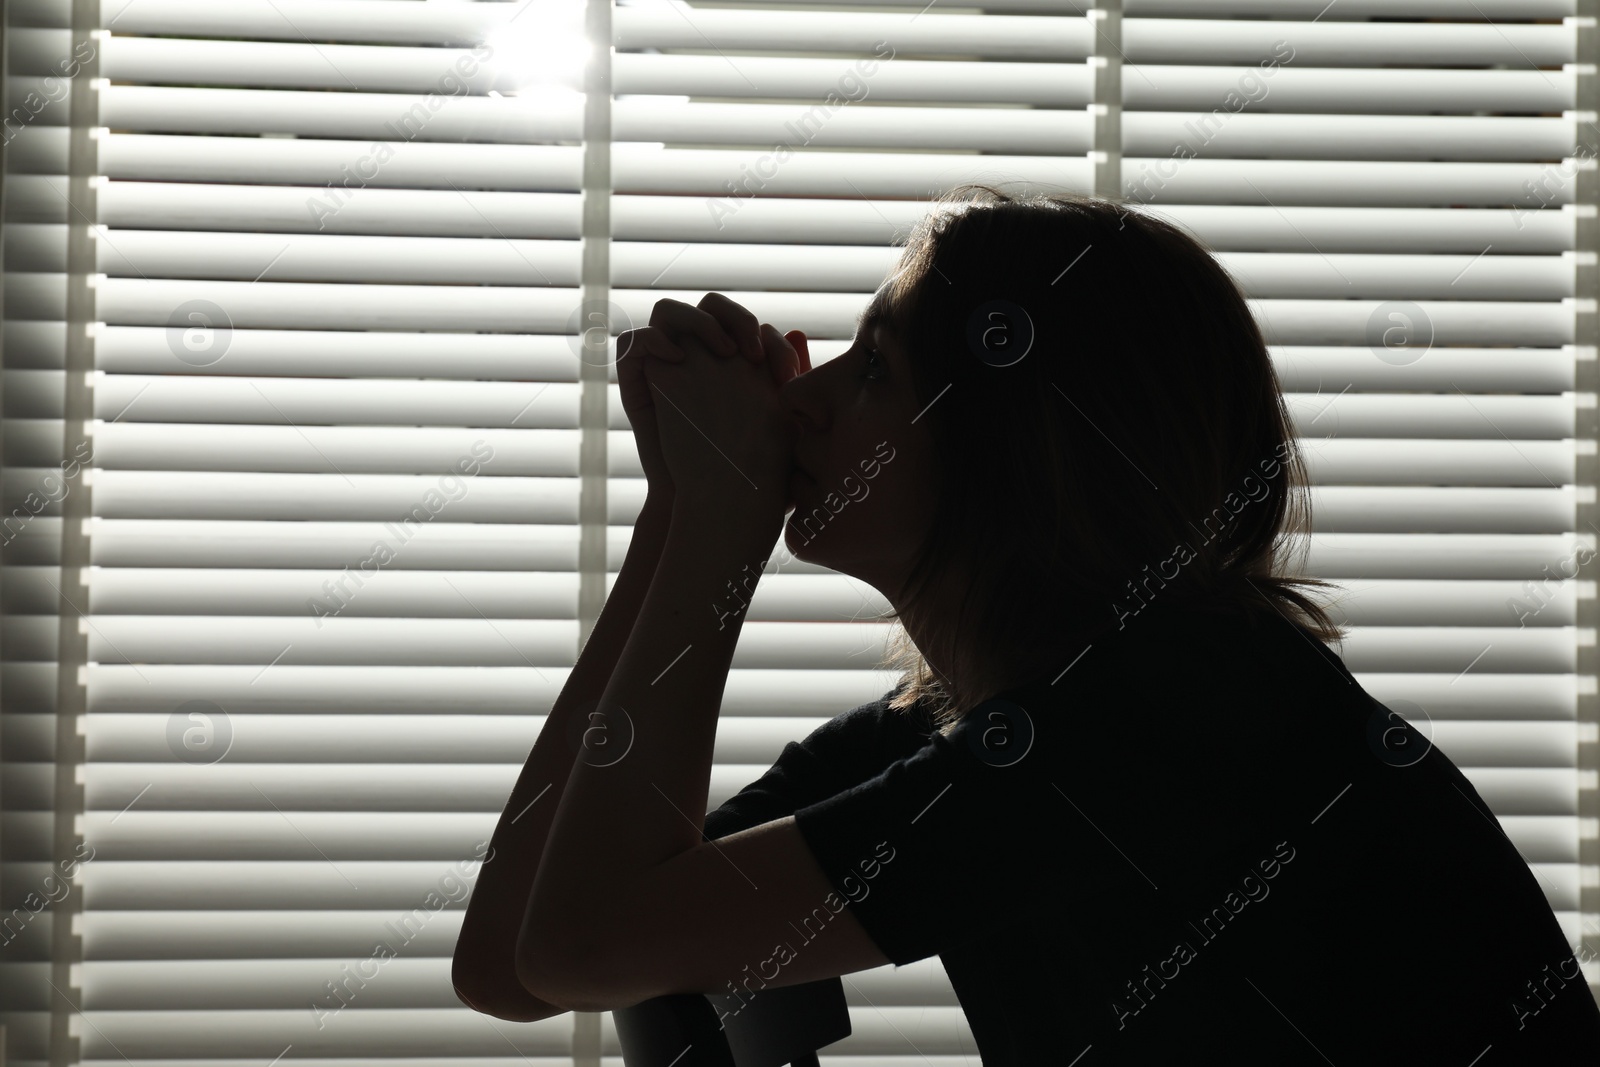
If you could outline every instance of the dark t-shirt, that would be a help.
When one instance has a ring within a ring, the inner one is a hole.
[[[926,716],[887,710],[889,695],[833,718],[801,742],[790,742],[766,774],[706,817],[708,840],[792,813],[820,866],[884,955],[897,966],[939,954],[987,1067],[1224,1062],[1241,1065],[1449,1064],[1453,1067],[1600,1062],[1600,1012],[1539,884],[1474,788],[1441,750],[1362,690],[1336,653],[1285,620],[1156,601],[1117,629],[1067,653],[1051,671],[979,708],[948,737],[934,734]]]

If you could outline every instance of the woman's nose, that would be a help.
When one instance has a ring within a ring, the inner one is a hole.
[[[780,388],[782,398],[792,417],[804,430],[815,430],[825,428],[828,416],[822,380],[815,369],[794,376]]]

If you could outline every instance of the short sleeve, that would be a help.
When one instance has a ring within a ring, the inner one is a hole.
[[[867,780],[796,810],[795,822],[822,870],[884,955],[898,967],[964,942],[1095,893],[1138,891],[1136,873],[1108,862],[1105,843],[1053,782],[1042,752],[1009,764],[978,748],[973,714],[947,735],[933,734],[926,745]]]
[[[834,794],[880,772],[892,760],[913,751],[925,741],[925,731],[919,731],[919,720],[887,708],[888,701],[900,690],[898,686],[877,701],[857,706],[816,727],[803,741],[789,741],[769,770],[705,816],[702,839],[712,840],[795,813],[797,809]]]
[[[798,742],[792,741],[786,744],[776,762],[759,778],[746,786],[716,809],[706,814],[702,838],[708,842],[793,813],[796,807],[829,792],[829,776],[816,757]]]

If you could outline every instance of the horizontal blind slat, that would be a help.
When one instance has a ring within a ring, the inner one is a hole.
[[[386,532],[381,522],[128,519],[101,517],[94,522],[93,561],[101,566],[152,567],[187,565],[199,567],[341,567],[370,548],[374,539]],[[1583,544],[1593,548],[1594,535],[1461,533],[1449,534],[1376,533],[1318,530],[1313,541],[1299,535],[1290,542],[1310,554],[1310,570],[1333,577],[1369,576],[1374,579],[1531,579],[1539,576],[1541,568],[1571,559]],[[576,529],[569,525],[441,523],[423,527],[391,565],[396,569],[439,569],[466,557],[483,570],[572,570],[576,565]],[[608,569],[619,571],[632,530],[628,525],[607,527]],[[805,561],[779,556],[783,573],[812,574],[831,573]],[[58,522],[43,516],[36,523]]]
[[[577,285],[580,246],[577,241],[315,234],[280,235],[105,228],[98,246],[99,270],[114,275],[291,281],[397,282]],[[1489,255],[1481,248],[1474,254],[1383,254],[1332,252],[1219,252],[1218,259],[1248,295],[1260,297],[1323,296],[1454,299],[1555,300],[1575,295],[1574,256]],[[896,249],[862,245],[631,242],[614,240],[611,259],[612,283],[624,287],[729,288],[740,284],[824,291],[871,290],[895,261]],[[27,256],[30,244],[58,248],[61,229],[33,224],[14,228],[8,255]],[[33,269],[63,269],[37,255],[29,261]]]
[[[527,618],[492,621],[484,618],[411,618],[106,615],[89,632],[90,659],[102,663],[255,664],[386,664],[539,666],[570,661],[573,628],[569,621]],[[1352,670],[1459,671],[1479,656],[1474,669],[1508,673],[1574,673],[1576,656],[1573,634],[1553,627],[1516,627],[1508,617],[1504,625],[1476,627],[1354,627],[1340,654]],[[888,625],[874,622],[771,622],[747,627],[733,658],[735,668],[786,669],[820,668],[858,656],[881,657],[889,634]]]
[[[177,706],[189,700],[211,700],[238,714],[260,712],[320,715],[326,713],[431,715],[447,703],[453,714],[483,714],[528,717],[550,707],[567,678],[569,666],[519,664],[488,670],[473,666],[386,665],[382,666],[277,664],[264,671],[261,664],[98,664],[89,667],[89,712],[153,712],[169,717]],[[894,674],[873,667],[841,668],[836,665],[804,669],[799,686],[795,669],[742,668],[730,673],[723,704],[724,718],[809,716],[827,718],[882,697],[894,685]],[[576,645],[568,645],[567,662],[576,658]],[[1539,687],[1541,679],[1533,676],[1529,683]]]
[[[90,668],[90,713],[144,711],[167,715],[188,699],[210,699],[240,715],[252,712],[322,714],[335,707],[342,714],[411,714],[430,712],[446,700],[458,714],[528,715],[529,706],[548,707],[564,682],[568,668],[516,666],[487,671],[473,667],[421,666],[302,666],[281,663],[264,672],[258,664],[228,665],[97,664]],[[1557,673],[1499,674],[1461,670],[1480,649],[1473,649],[1464,659],[1441,670],[1419,668],[1371,670],[1351,664],[1359,682],[1380,701],[1403,700],[1425,707],[1432,718],[1489,721],[1575,721],[1577,693],[1571,678]],[[895,684],[893,674],[875,669],[806,669],[798,678],[794,670],[750,668],[730,672],[723,717],[810,715],[831,718],[841,711],[879,698]]]

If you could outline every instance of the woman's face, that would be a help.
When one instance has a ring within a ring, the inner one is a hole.
[[[928,414],[914,397],[908,354],[889,329],[882,289],[865,311],[852,344],[844,353],[785,384],[782,393],[797,424],[794,453],[797,470],[790,485],[794,508],[785,525],[784,543],[795,557],[860,578],[893,601],[933,515],[932,448]]]

